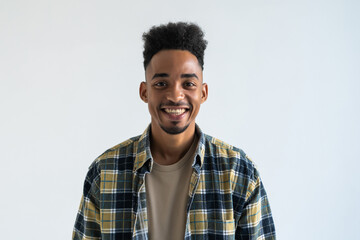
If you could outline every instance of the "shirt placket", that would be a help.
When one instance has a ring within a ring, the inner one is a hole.
[[[134,173],[133,184],[133,202],[133,230],[132,239],[140,240],[147,240],[148,238],[148,221],[146,203],[145,182],[144,183],[145,176],[144,174],[140,174],[136,172]]]
[[[200,173],[199,169],[195,168],[193,168],[193,170],[190,182],[189,191],[189,200],[187,206],[187,221],[186,226],[185,239],[189,239],[191,238],[191,234],[193,231],[191,222],[190,218],[191,208],[194,198],[199,182],[200,177]]]

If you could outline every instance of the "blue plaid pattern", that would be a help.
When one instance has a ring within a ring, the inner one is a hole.
[[[185,232],[185,239],[257,239],[275,239],[275,228],[267,196],[256,167],[243,151],[205,134],[197,127],[200,138],[192,166],[193,170],[189,190],[189,199],[187,207],[187,220]],[[99,239],[107,240],[130,239],[148,239],[148,223],[146,203],[145,175],[151,171],[153,162],[150,150],[150,126],[142,135],[130,139],[108,150],[97,158],[90,167],[85,180],[83,194],[76,220],[72,239],[92,240]]]

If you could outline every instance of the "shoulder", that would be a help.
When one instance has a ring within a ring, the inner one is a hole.
[[[93,161],[89,168],[85,179],[83,195],[87,197],[92,197],[95,202],[99,199],[99,188],[101,179],[103,174],[107,174],[107,176],[113,176],[120,171],[125,172],[132,171],[134,150],[136,148],[139,136],[128,139],[107,150],[98,157]]]
[[[204,134],[205,156],[211,162],[218,165],[222,165],[222,168],[231,169],[246,175],[251,178],[256,177],[257,173],[257,167],[247,154],[240,148],[236,147],[221,140],[217,138]]]
[[[141,135],[140,135],[128,139],[108,149],[94,160],[91,165],[90,164],[89,170],[94,169],[98,170],[97,171],[105,169],[110,169],[114,167],[114,165],[118,165],[120,160],[133,159],[136,154],[136,149]]]
[[[243,150],[211,136],[204,135],[205,139],[204,144],[205,142],[204,171],[207,172],[211,172],[222,177],[223,179],[227,179],[231,182],[230,186],[234,194],[244,200],[248,199],[254,190],[260,183],[260,175],[256,165]]]

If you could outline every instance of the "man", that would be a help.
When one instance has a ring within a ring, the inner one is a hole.
[[[203,81],[203,57],[207,43],[203,37],[203,33],[197,25],[179,22],[155,27],[143,35],[144,45],[144,64],[146,80],[140,84],[140,97],[148,106],[151,117],[151,124],[141,136],[134,137],[108,150],[96,159],[90,167],[85,181],[83,196],[73,232],[73,239],[157,239],[275,239],[275,230],[267,196],[257,170],[252,162],[243,151],[203,133],[194,122],[202,103],[206,101],[208,94],[208,86]]]

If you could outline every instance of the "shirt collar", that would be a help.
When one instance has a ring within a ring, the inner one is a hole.
[[[197,172],[199,172],[202,166],[204,161],[205,149],[205,136],[203,132],[202,132],[200,128],[196,123],[196,133],[198,134],[199,138],[199,140],[197,148],[195,152],[195,157],[192,166]]]
[[[140,137],[137,143],[134,147],[135,147],[134,151],[135,155],[136,153],[135,158],[133,171],[136,172],[143,168],[144,164],[150,160],[150,165],[152,165],[152,157],[150,147],[150,125],[149,125]],[[147,164],[147,168],[149,168],[150,169],[145,169],[146,172],[146,170],[151,171],[151,167],[153,167]]]
[[[136,172],[140,171],[144,173],[147,172],[151,172],[153,161],[150,148],[150,133],[151,127],[149,125],[140,137],[138,141],[135,145],[134,153],[136,154],[135,158],[133,171]],[[198,172],[199,172],[203,164],[205,152],[205,135],[196,123],[196,132],[199,137],[199,141],[195,153],[194,161],[192,167]]]

